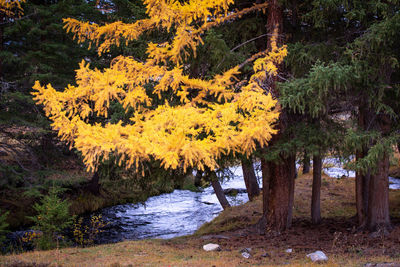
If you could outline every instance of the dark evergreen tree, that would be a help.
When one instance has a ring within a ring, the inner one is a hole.
[[[96,56],[95,51],[88,55],[87,46],[78,45],[68,36],[63,28],[63,23],[62,19],[66,17],[85,18],[91,21],[99,21],[107,19],[101,12],[94,7],[95,3],[79,0],[68,0],[54,1],[38,0],[27,2],[24,6],[25,16],[20,19],[6,24],[4,31],[4,48],[0,55],[4,66],[3,76],[6,80],[18,83],[18,87],[30,90],[35,80],[39,79],[48,82],[52,81],[56,87],[61,87],[65,86],[74,78],[75,74],[74,70],[78,68],[78,64],[84,56],[95,65],[99,66],[102,62],[96,62]]]
[[[340,148],[342,152],[346,151],[350,154],[357,154],[357,162],[354,167],[357,171],[357,206],[360,225],[366,224],[371,231],[381,227],[390,229],[388,203],[387,174],[388,156],[398,137],[398,106],[399,80],[398,62],[399,56],[399,8],[398,1],[333,1],[305,1],[300,4],[296,1],[284,1],[288,9],[286,27],[291,34],[290,49],[287,64],[291,77],[290,81],[282,84],[282,99],[283,105],[300,114],[320,119],[321,112],[329,119],[341,116],[353,115],[358,126],[355,132],[347,125],[347,142]]]

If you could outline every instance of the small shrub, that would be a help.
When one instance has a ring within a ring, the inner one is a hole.
[[[42,232],[34,231],[27,231],[29,232],[25,232],[21,240],[22,240],[22,242],[26,243],[30,243],[37,239],[41,238],[42,234]]]
[[[93,245],[96,238],[99,233],[103,232],[102,228],[108,224],[106,223],[102,220],[101,215],[96,216],[92,215],[90,219],[90,221],[89,225],[83,225],[83,218],[81,217],[75,221],[74,225],[74,229],[73,232],[75,241],[79,246],[84,247],[88,246]]]
[[[43,233],[39,231],[31,230],[27,230],[29,231],[26,231],[20,239],[21,240],[17,240],[18,243],[16,244],[15,248],[17,252],[21,252],[34,250],[35,247],[38,247],[38,243],[43,242],[45,242],[43,240],[41,241],[38,239],[42,238]]]
[[[58,246],[60,240],[63,241],[64,239],[60,234],[62,231],[73,224],[74,216],[69,215],[69,209],[70,203],[66,200],[61,200],[58,195],[62,191],[54,187],[50,189],[49,194],[45,196],[41,199],[40,203],[36,203],[33,207],[37,213],[37,215],[33,217],[29,217],[35,224],[34,229],[42,232],[42,234],[35,242],[36,247],[40,249],[50,249]]]

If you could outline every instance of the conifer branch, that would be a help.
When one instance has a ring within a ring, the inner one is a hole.
[[[65,28],[75,34],[79,43],[88,40],[95,43],[99,48],[99,52],[107,51],[111,45],[119,45],[122,39],[131,40],[157,26],[175,32],[175,37],[172,41],[159,44],[149,43],[147,50],[148,58],[141,63],[131,57],[120,56],[112,60],[110,67],[103,70],[93,69],[83,61],[76,73],[76,86],[69,86],[63,91],[55,90],[51,85],[43,86],[37,81],[34,86],[34,100],[39,104],[43,104],[46,115],[53,121],[52,128],[58,131],[59,136],[82,153],[85,164],[90,171],[96,170],[97,166],[101,160],[106,160],[115,154],[119,155],[117,164],[129,168],[133,167],[137,169],[142,163],[151,159],[159,160],[164,168],[196,168],[200,170],[207,168],[213,170],[218,167],[217,160],[224,155],[232,153],[250,154],[259,146],[264,147],[275,133],[274,124],[279,116],[279,110],[275,108],[277,101],[259,85],[268,78],[277,74],[277,65],[281,64],[287,53],[286,46],[276,47],[277,34],[271,36],[271,49],[259,53],[247,60],[246,64],[253,61],[253,74],[247,83],[240,87],[240,92],[235,92],[237,76],[242,65],[236,66],[208,80],[189,77],[185,72],[181,63],[185,60],[189,49],[195,53],[203,32],[214,26],[236,19],[248,13],[266,8],[267,4],[261,4],[227,15],[231,0],[195,1],[186,2],[146,0],[148,19],[138,21],[132,25],[119,22],[103,26],[94,25],[69,19],[65,20]],[[120,121],[116,123],[90,124],[90,119],[98,116],[107,118],[110,106],[114,102],[118,102],[126,110],[130,110],[133,114],[128,123]],[[202,25],[195,27],[198,22],[204,21]],[[169,95],[168,99],[162,96],[166,93]],[[154,105],[161,102],[165,104]]]

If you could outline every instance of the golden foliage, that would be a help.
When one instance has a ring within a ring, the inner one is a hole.
[[[263,10],[267,7],[266,3],[258,4],[240,11],[228,13],[228,6],[234,2],[233,0],[193,0],[183,3],[177,0],[144,0],[149,18],[137,21],[134,23],[126,24],[119,21],[101,26],[95,23],[83,22],[70,18],[64,19],[66,32],[72,32],[79,43],[87,41],[97,46],[99,55],[109,51],[112,45],[120,46],[121,39],[127,42],[137,39],[143,32],[159,28],[164,28],[169,31],[176,30],[176,34],[172,43],[152,47],[152,51],[162,60],[171,60],[176,64],[182,61],[181,54],[188,55],[187,49],[190,48],[195,54],[197,45],[202,42],[201,35],[210,28],[226,22],[234,20],[239,18],[246,14],[259,10]]]
[[[115,154],[119,155],[119,164],[128,167],[139,167],[141,162],[153,159],[160,160],[165,168],[194,167],[202,170],[206,167],[214,170],[217,166],[217,159],[228,153],[251,154],[258,144],[264,147],[276,131],[273,127],[279,116],[276,100],[261,87],[269,75],[276,75],[277,65],[281,63],[287,52],[285,46],[278,48],[276,44],[276,33],[272,40],[271,50],[259,53],[248,61],[254,61],[254,73],[247,84],[238,87],[236,76],[240,73],[238,65],[211,79],[192,78],[186,74],[181,64],[191,50],[194,54],[197,46],[201,41],[201,34],[210,27],[238,18],[246,13],[266,9],[266,4],[259,4],[241,11],[227,12],[232,0],[193,0],[184,3],[174,0],[145,0],[148,18],[131,24],[117,22],[102,26],[65,18],[65,28],[73,33],[79,42],[89,41],[97,46],[99,53],[108,51],[111,45],[119,45],[122,39],[129,41],[138,38],[143,32],[161,27],[170,30],[174,27],[176,31],[173,41],[159,44],[149,43],[147,49],[148,59],[144,62],[140,62],[131,57],[120,56],[114,59],[109,68],[102,70],[92,69],[83,60],[76,74],[77,87],[69,85],[63,92],[56,91],[51,85],[43,86],[37,81],[34,86],[34,98],[38,104],[43,104],[47,116],[53,121],[52,126],[63,140],[67,141],[82,153],[88,170],[94,170],[99,161],[106,159]],[[130,123],[90,123],[89,119],[94,116],[108,116],[108,110],[111,102],[119,102],[125,110],[133,112]],[[167,93],[176,97],[164,99]],[[156,105],[160,100],[165,102],[161,105]],[[210,102],[210,97],[216,100]]]
[[[0,0],[0,12],[3,13],[8,17],[19,16],[23,14],[23,12],[21,4],[27,1],[25,0]]]

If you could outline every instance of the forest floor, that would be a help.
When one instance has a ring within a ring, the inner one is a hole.
[[[260,217],[262,207],[260,198],[253,202],[227,209],[211,222],[204,225],[194,235],[165,240],[152,240],[130,241],[84,248],[66,248],[49,251],[35,251],[16,255],[0,256],[0,265],[5,266],[162,266],[274,266],[278,265],[297,266],[322,266],[311,262],[306,255],[320,249],[330,258],[323,266],[363,266],[367,263],[395,263],[400,265],[400,191],[390,190],[390,196],[391,216],[394,229],[388,236],[357,231],[354,216],[355,212],[354,193],[354,179],[349,178],[335,179],[323,175],[321,198],[321,207],[323,219],[322,224],[315,226],[310,223],[309,215],[311,191],[312,173],[299,176],[296,180],[296,186],[293,227],[279,235],[269,233],[262,235],[255,233],[253,225],[257,222]],[[208,243],[218,243],[223,250],[216,252],[206,252],[201,247]],[[251,259],[244,259],[239,251],[245,248],[251,248]],[[285,252],[286,249],[293,249],[292,253]]]

